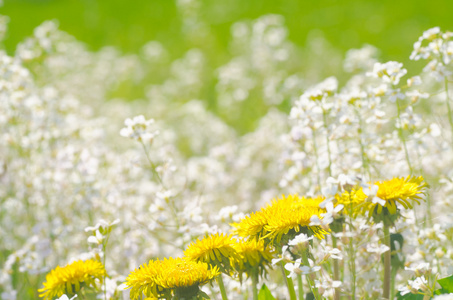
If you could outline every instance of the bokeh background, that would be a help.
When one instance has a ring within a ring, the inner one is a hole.
[[[453,9],[453,1],[445,0],[426,1],[422,0],[378,0],[374,1],[352,0],[323,0],[319,1],[291,0],[278,1],[270,0],[231,0],[227,1],[153,0],[143,1],[105,0],[4,0],[1,14],[9,16],[10,20],[4,46],[9,54],[13,54],[17,44],[33,33],[33,29],[46,20],[58,20],[59,28],[85,44],[88,50],[97,51],[107,46],[113,46],[124,54],[137,54],[148,41],[158,41],[166,50],[170,62],[182,57],[190,49],[200,49],[208,67],[203,77],[204,86],[197,98],[206,102],[209,109],[220,115],[215,93],[216,76],[219,67],[228,63],[234,55],[231,45],[233,24],[240,21],[253,21],[264,15],[273,14],[282,16],[287,30],[287,39],[304,51],[299,52],[300,61],[294,61],[293,71],[301,74],[308,86],[329,76],[337,76],[340,82],[345,82],[342,62],[348,50],[370,44],[379,49],[379,61],[393,60],[403,62],[408,69],[419,73],[424,63],[410,61],[409,57],[414,43],[424,30],[436,26],[448,31],[453,28],[451,13]],[[227,123],[243,133],[251,131],[256,125],[256,121],[266,113],[267,109],[251,96],[243,104],[241,111],[247,111],[247,116],[241,115],[236,119],[224,118]],[[129,100],[146,98],[144,87],[152,83],[161,83],[165,78],[165,64],[162,72],[157,71],[140,85],[124,83],[113,91],[108,97]],[[292,100],[284,100],[278,108],[288,113]]]
[[[408,62],[407,54],[422,31],[434,26],[448,27],[452,25],[451,12],[453,8],[453,1],[445,0],[401,0],[397,1],[389,0],[366,1],[360,0],[326,0],[316,1],[294,0],[275,1],[271,0],[233,0],[225,1],[203,0],[200,17],[209,24],[214,38],[208,46],[221,58],[227,51],[230,27],[236,20],[253,19],[268,13],[284,15],[289,32],[289,39],[299,45],[305,45],[309,34],[314,30],[320,30],[329,42],[342,51],[359,47],[366,43],[375,45],[385,53],[385,58]],[[126,52],[135,52],[148,40],[156,40],[164,44],[175,55],[181,54],[184,50],[194,46],[194,41],[186,39],[182,29],[183,25],[176,1],[170,0],[125,1],[121,0],[5,0],[1,13],[11,17],[9,35],[5,43],[7,50],[13,51],[17,43],[27,36],[31,35],[33,29],[46,20],[57,19],[62,29],[89,45],[93,51],[107,45],[116,46]]]

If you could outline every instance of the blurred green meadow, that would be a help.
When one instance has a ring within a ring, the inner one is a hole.
[[[451,30],[453,26],[451,15],[453,8],[453,1],[443,0],[424,1],[392,0],[367,1],[353,0],[331,0],[311,1],[289,0],[282,1],[266,0],[235,0],[223,1],[203,0],[201,5],[191,7],[191,1],[179,0],[188,8],[184,11],[178,10],[178,1],[170,0],[128,1],[120,0],[5,0],[0,13],[10,17],[9,29],[4,45],[9,54],[13,53],[17,44],[26,37],[32,35],[33,29],[46,20],[58,20],[61,29],[86,44],[89,50],[96,51],[106,46],[114,46],[125,54],[138,53],[143,45],[152,40],[160,42],[168,52],[170,61],[182,57],[187,50],[195,48],[202,50],[209,67],[204,77],[204,87],[200,99],[206,101],[209,109],[218,113],[214,90],[216,69],[231,60],[231,26],[238,21],[253,20],[267,14],[277,14],[283,16],[288,32],[288,39],[302,49],[310,47],[316,37],[322,37],[324,42],[323,47],[329,49],[329,53],[323,53],[317,58],[325,64],[317,63],[317,76],[313,75],[313,70],[305,70],[317,49],[312,49],[311,54],[302,52],[301,63],[294,63],[294,71],[303,73],[315,82],[332,75],[337,76],[340,82],[344,82],[341,62],[347,50],[361,47],[365,44],[370,44],[380,49],[380,61],[393,60],[403,62],[405,66],[417,72],[421,70],[421,64],[409,60],[408,56],[418,36],[426,29],[436,26]],[[255,126],[255,120],[265,114],[266,110],[251,97],[244,103],[248,122],[241,116],[236,121],[226,120],[241,132],[247,132]],[[118,87],[110,97],[130,100],[144,98],[144,91],[142,87],[126,83]],[[183,14],[190,14],[193,9],[192,17],[205,26],[203,34],[198,35],[188,34]],[[291,102],[285,100],[280,106],[281,110],[288,111]],[[149,81],[159,82],[163,79],[155,77]]]
[[[244,19],[253,19],[265,14],[279,14],[285,17],[291,40],[300,45],[304,45],[308,34],[313,30],[321,30],[329,42],[342,51],[359,47],[365,43],[377,46],[388,58],[408,62],[407,53],[411,50],[413,42],[423,30],[434,26],[447,27],[453,25],[451,14],[453,2],[447,0],[417,1],[401,0],[397,1],[387,0],[371,1],[349,0],[331,0],[311,1],[289,0],[280,1],[264,0],[236,0],[222,1],[204,0],[202,8],[202,18],[210,24],[215,39],[209,46],[221,58],[227,51],[230,27],[234,22]],[[5,0],[1,13],[10,16],[10,29],[5,44],[8,51],[13,51],[17,43],[32,33],[33,29],[45,20],[56,19],[60,22],[60,28],[86,43],[94,50],[107,45],[116,46],[126,52],[134,52],[146,42],[150,40],[158,40],[168,47],[172,53],[176,55],[193,46],[206,46],[184,38],[181,21],[175,2],[171,0],[127,1],[119,0]]]

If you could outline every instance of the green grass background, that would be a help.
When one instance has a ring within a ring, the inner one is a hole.
[[[300,45],[304,45],[308,33],[314,29],[322,30],[328,40],[342,51],[368,43],[376,46],[382,50],[384,58],[405,61],[415,41],[422,31],[434,26],[440,26],[444,29],[453,30],[453,0],[378,0],[374,1],[354,0],[222,0],[202,0],[202,18],[209,23],[216,37],[216,51],[221,55],[226,51],[229,38],[229,29],[232,23],[245,19],[253,19],[265,14],[272,13],[284,15],[289,31],[291,40]],[[185,39],[181,29],[181,19],[174,0],[5,0],[0,12],[11,17],[9,34],[5,44],[8,51],[13,51],[17,43],[32,33],[33,28],[48,19],[59,19],[61,29],[68,32],[87,44],[94,50],[106,45],[114,45],[126,52],[135,52],[145,43],[150,40],[158,40],[168,47],[170,51],[176,55],[191,47],[191,41]]]
[[[9,30],[4,46],[9,54],[13,53],[17,44],[32,33],[34,28],[46,20],[55,19],[59,21],[61,29],[69,33],[88,45],[89,49],[94,51],[104,46],[116,46],[124,53],[137,53],[147,41],[156,40],[164,44],[172,59],[180,57],[189,49],[194,47],[201,48],[208,58],[209,64],[212,70],[228,61],[231,56],[228,47],[231,24],[241,20],[252,20],[269,13],[283,15],[289,32],[289,39],[301,47],[306,46],[308,35],[314,31],[321,32],[330,44],[342,54],[352,48],[359,48],[365,44],[372,44],[381,50],[380,59],[383,61],[394,60],[403,62],[408,69],[418,72],[424,63],[408,61],[414,43],[424,30],[438,25],[444,30],[453,30],[453,0],[273,0],[202,0],[200,18],[210,26],[211,35],[208,41],[193,40],[184,34],[182,17],[175,0],[4,0],[4,6],[0,9],[0,13],[10,17]],[[256,122],[267,110],[261,104],[256,105],[259,100],[250,98],[243,110],[248,116],[238,116],[237,121],[228,122],[243,133],[250,131],[256,126]],[[112,96],[128,99],[135,99],[144,97],[143,89],[132,86],[122,85]],[[206,93],[199,98],[207,100],[208,108],[217,113],[212,93],[215,82],[210,78],[206,78]],[[336,75],[344,83],[341,72],[332,67],[332,70],[323,70],[323,76]],[[290,104],[286,101],[281,108],[288,112]]]

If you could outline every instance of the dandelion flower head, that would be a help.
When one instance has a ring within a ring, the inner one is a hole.
[[[413,209],[413,202],[420,204],[421,197],[428,185],[424,182],[424,178],[421,176],[417,177],[409,176],[405,178],[403,177],[396,177],[390,180],[374,182],[378,186],[378,190],[376,196],[387,203],[383,206],[377,204],[373,205],[373,210],[380,214],[382,211],[383,207],[387,208],[390,214],[395,214],[397,210],[396,204],[399,203],[406,209]]]
[[[322,240],[327,232],[321,226],[310,226],[310,218],[315,215],[322,219],[322,213],[325,213],[325,209],[320,208],[319,205],[324,199],[323,197],[310,198],[300,197],[296,194],[293,195],[283,196],[279,199],[274,199],[271,203],[257,212],[243,219],[238,223],[231,224],[235,227],[234,231],[240,236],[252,239],[265,239],[271,243],[275,242],[280,243],[283,236],[287,239],[291,239],[295,234],[301,231],[311,234]],[[286,235],[292,233],[288,236]]]
[[[146,297],[170,297],[172,294],[177,295],[196,296],[199,291],[199,286],[207,283],[219,275],[221,271],[216,267],[211,267],[205,263],[192,261],[186,258],[170,258],[162,260],[151,260],[148,264],[144,264],[137,269],[130,273],[126,280],[126,285],[131,288],[130,293],[131,299],[139,299],[143,293]]]
[[[191,243],[184,252],[184,255],[189,259],[198,262],[203,262],[219,267],[222,272],[230,272],[230,259],[239,257],[238,256],[234,246],[237,242],[235,238],[231,235],[221,234],[217,233],[208,236],[202,239],[197,239],[197,241]]]
[[[45,300],[52,299],[55,297],[60,297],[64,294],[73,294],[79,291],[83,284],[94,287],[96,278],[101,282],[106,274],[103,264],[96,260],[89,259],[85,261],[79,260],[67,265],[68,266],[62,267],[58,266],[49,273],[46,277],[46,281],[43,283],[44,287],[38,290],[41,294],[39,296],[44,298]]]
[[[364,205],[368,207],[371,202],[366,202],[368,196],[364,193],[362,188],[358,188],[356,189],[354,188],[349,191],[345,191],[341,194],[335,195],[336,201],[335,206],[340,205],[340,204],[344,206],[343,212],[348,215],[353,214],[351,215],[356,215],[362,211],[363,211]]]
[[[389,180],[379,181],[373,183],[377,188],[374,195],[367,195],[362,188],[357,189],[353,189],[349,192],[347,191],[340,195],[336,195],[336,204],[343,204],[346,212],[348,213],[352,211],[353,214],[367,214],[371,217],[372,216],[376,219],[378,215],[385,214],[395,215],[398,211],[397,206],[398,203],[406,209],[412,209],[414,202],[420,204],[421,197],[428,185],[424,181],[422,176],[417,177],[410,176],[406,177],[396,177]]]

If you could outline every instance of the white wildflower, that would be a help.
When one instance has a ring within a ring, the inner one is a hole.
[[[130,138],[142,142],[147,142],[151,143],[155,137],[160,133],[156,130],[151,130],[150,126],[154,123],[154,119],[146,120],[143,115],[140,115],[133,118],[134,119],[127,118],[124,123],[126,127],[122,128],[120,132],[121,136]]]

